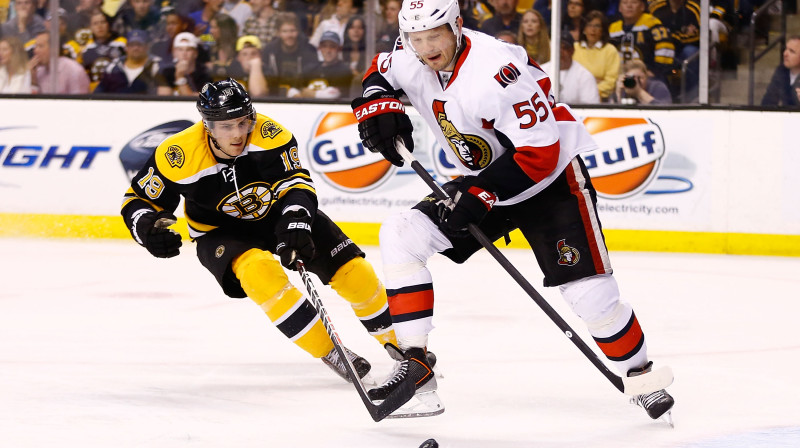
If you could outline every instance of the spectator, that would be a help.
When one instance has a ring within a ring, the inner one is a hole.
[[[91,81],[91,90],[93,90],[99,82],[111,62],[124,54],[125,50],[125,39],[112,32],[111,27],[110,19],[101,9],[96,9],[91,15],[90,27],[92,34],[92,38],[86,46],[81,55],[81,61]]]
[[[160,68],[159,59],[151,56],[148,51],[149,41],[149,34],[143,30],[134,29],[127,34],[126,54],[115,60],[108,68],[93,93],[115,93],[156,95],[156,85],[155,78]]]
[[[64,55],[57,58],[55,67],[50,67],[50,32],[43,32],[36,36],[33,51],[34,55],[29,64],[32,69],[32,87],[33,93],[55,94],[88,94],[90,90],[90,80],[82,65]],[[57,72],[55,90],[51,89],[51,75]]]
[[[205,65],[198,61],[198,55],[199,39],[193,34],[189,32],[183,32],[176,35],[173,44],[173,57],[174,65],[162,67],[156,77],[157,94],[164,96],[180,95],[185,96],[197,95],[201,87],[212,80]]]
[[[566,14],[563,17],[562,23],[563,23],[562,35],[567,32],[571,34],[574,42],[580,40],[580,34],[583,27],[585,8],[583,0],[567,0]]]
[[[547,25],[539,11],[532,9],[527,11],[523,14],[517,37],[518,44],[525,48],[529,56],[538,63],[544,63],[550,60],[550,44],[549,33]]]
[[[257,36],[242,36],[237,40],[236,47],[236,58],[229,66],[227,72],[228,76],[236,80],[246,86],[248,92],[255,97],[259,97],[266,96],[268,92],[268,86],[264,72],[264,68],[261,56],[262,45]]]
[[[238,33],[237,25],[233,18],[224,13],[220,13],[210,20],[210,34],[213,39],[211,46],[210,59],[208,63],[209,71],[213,81],[218,81],[227,79],[227,68],[233,61],[236,55],[236,48]]]
[[[550,25],[552,17],[551,11],[552,1],[550,0],[535,0],[532,10],[533,9],[540,13],[545,24]]]
[[[518,43],[516,34],[509,30],[501,30],[494,36],[498,39],[506,42],[512,44],[517,45]]]
[[[112,28],[117,35],[126,36],[130,31],[135,29],[148,31],[148,35],[154,35],[161,18],[160,9],[154,5],[154,0],[129,0],[122,5],[114,20]]]
[[[620,0],[619,9],[622,18],[612,23],[609,28],[610,40],[617,48],[623,62],[637,59],[642,60],[650,72],[665,81],[673,66],[675,54],[675,48],[672,42],[667,29],[658,19],[645,11],[645,0]]]
[[[5,36],[0,39],[0,94],[28,94],[32,93],[31,82],[31,73],[28,67],[28,58],[21,41],[16,36]]]
[[[641,60],[635,59],[623,63],[623,73],[618,77],[615,92],[612,96],[612,102],[623,104],[655,105],[672,104],[672,98],[669,90],[666,84],[662,81],[649,73],[645,64]]]
[[[557,101],[569,104],[596,104],[600,102],[600,98],[594,77],[591,73],[578,62],[573,60],[573,55],[575,51],[575,43],[570,33],[561,34],[560,53],[559,93],[557,97]],[[553,73],[553,65],[551,60],[541,65],[541,67],[552,79]]]
[[[301,88],[302,76],[303,72],[311,69],[318,64],[317,50],[300,31],[298,18],[294,13],[286,12],[278,15],[278,38],[264,46],[263,57],[266,67],[267,84],[270,88],[270,96],[286,97],[290,88]]]
[[[250,35],[258,37],[262,45],[266,45],[274,39],[277,33],[277,19],[278,13],[275,9],[271,0],[250,0],[250,5],[252,9],[252,14],[246,21],[241,33],[243,35]]]
[[[800,104],[800,35],[793,35],[787,38],[786,47],[783,53],[783,63],[777,67],[768,86],[761,103],[763,105],[773,105],[788,106],[797,108]]]
[[[178,13],[175,8],[165,14],[164,21],[164,35],[152,43],[150,47],[150,54],[161,59],[162,64],[171,64],[172,58],[172,46],[175,38],[179,33],[186,32],[192,32],[194,28],[192,20],[185,16]]]
[[[66,21],[61,19],[58,21],[59,29],[59,42],[61,50],[61,55],[68,57],[79,62],[80,62],[80,55],[83,49],[77,41],[68,34],[68,27]],[[52,17],[49,13],[45,18],[45,26],[47,30],[51,30]],[[66,15],[66,11],[62,8],[59,8],[57,13],[60,19]]]
[[[294,92],[295,96],[306,98],[319,98],[330,99],[348,96],[354,79],[349,64],[341,59],[341,39],[335,31],[327,31],[320,37],[319,51],[322,56],[322,60],[317,66],[303,74],[303,88]]]
[[[244,1],[240,0],[225,0],[220,11],[232,17],[236,23],[239,30],[243,29],[245,23],[248,18],[252,16],[253,12],[251,5]]]
[[[360,81],[367,68],[366,41],[366,25],[363,17],[359,15],[351,17],[346,24],[344,34],[342,48],[342,59],[349,64],[355,80],[359,82],[358,90],[360,94]]]
[[[189,18],[193,20],[195,24],[195,28],[193,33],[201,38],[201,40],[207,42],[211,40],[210,34],[210,20],[221,11],[223,0],[203,0],[203,5],[202,9],[196,10],[189,14]]]
[[[693,0],[657,0],[649,4],[649,9],[651,14],[662,22],[664,26],[668,29],[675,46],[675,68],[682,68],[682,63],[698,53],[699,49],[700,11],[700,5]],[[685,79],[688,92],[695,92],[690,97],[696,95],[699,78],[699,58],[696,58],[688,64],[686,73],[679,72],[679,76]],[[672,86],[673,97],[677,99],[679,92],[679,84]],[[682,102],[687,102],[688,98],[682,98]]]
[[[595,78],[601,102],[607,102],[615,87],[620,69],[620,57],[616,47],[609,43],[608,27],[605,15],[599,11],[592,11],[588,13],[582,33],[581,40],[577,43],[573,59],[578,62],[591,72]]]
[[[321,21],[315,28],[313,34],[309,40],[312,45],[318,47],[322,34],[327,31],[333,31],[337,33],[341,39],[343,39],[345,28],[350,18],[354,16],[359,11],[354,5],[353,0],[335,0],[335,10],[331,16]]]
[[[494,37],[500,30],[510,30],[515,33],[519,30],[522,16],[517,10],[517,0],[494,0],[495,14],[493,17],[486,20],[481,24],[480,31],[481,31]]]
[[[0,28],[0,36],[8,37],[9,36],[18,38],[26,49],[34,43],[32,42],[39,33],[46,31],[45,23],[43,18],[36,14],[36,0],[16,0],[14,3],[15,16],[5,23]]]
[[[398,15],[402,4],[402,0],[387,0],[384,4],[382,13],[383,23],[377,34],[377,39],[376,48],[377,52],[392,52],[396,41],[399,36],[399,32]]]
[[[90,24],[91,20],[91,14],[102,6],[103,0],[79,0],[74,11],[68,12],[66,16],[59,18],[67,23],[67,33],[79,43],[81,47],[85,47],[91,38]]]

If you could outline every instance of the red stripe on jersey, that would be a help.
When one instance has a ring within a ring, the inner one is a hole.
[[[562,106],[557,106],[552,109],[554,118],[558,122],[572,121],[576,121],[575,117],[570,113],[568,109]]]
[[[465,42],[464,48],[459,55],[452,75],[445,88],[449,87],[454,81],[458,75],[461,67],[465,61],[470,51],[471,47],[471,42],[469,38],[465,36],[464,38]]]
[[[400,293],[388,297],[388,302],[390,314],[394,316],[423,311],[429,311],[433,309],[434,294],[432,289],[406,293]]]
[[[641,346],[644,335],[636,317],[632,314],[632,321],[619,333],[609,338],[595,338],[596,343],[604,354],[611,359],[627,359],[634,355],[636,350]]]
[[[365,74],[362,78],[362,82],[368,78],[371,74],[377,72],[378,70],[378,58],[381,54],[379,53],[377,54],[376,54],[372,61],[371,65],[368,69]]]
[[[586,195],[583,194],[584,182],[579,182],[575,171],[580,169],[574,159],[566,168],[566,174],[571,193],[576,197],[579,207],[585,232],[591,253],[596,272],[599,274],[606,273],[601,253],[599,248],[597,236],[594,231],[590,214],[595,212],[591,203],[587,203]]]
[[[537,80],[537,83],[542,90],[548,98],[548,102],[551,108],[556,104],[552,100],[553,96],[551,82],[548,76]]]
[[[560,144],[558,141],[551,145],[543,147],[535,147],[527,146],[517,147],[516,152],[513,157],[515,161],[521,168],[525,174],[537,183],[541,181],[545,178],[556,168],[558,161],[560,149]]]

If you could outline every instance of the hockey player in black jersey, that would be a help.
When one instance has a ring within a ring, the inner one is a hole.
[[[406,382],[414,382],[419,398],[436,393],[436,379],[425,356],[434,312],[433,276],[425,264],[437,252],[461,264],[483,246],[468,229],[472,223],[493,242],[517,227],[531,245],[547,286],[557,287],[574,312],[583,320],[603,355],[627,379],[651,372],[644,333],[630,303],[621,300],[596,208],[596,193],[580,153],[597,148],[587,130],[566,105],[555,102],[548,75],[518,46],[510,45],[478,32],[464,29],[457,0],[404,1],[398,18],[402,47],[376,56],[363,81],[363,96],[352,101],[361,139],[367,148],[382,155],[396,166],[410,161],[396,147],[398,137],[409,150],[413,150],[412,125],[399,98],[405,94],[433,132],[440,146],[448,150],[462,176],[444,185],[448,201],[431,194],[412,209],[388,218],[380,229],[380,244],[390,309],[403,359],[394,376],[369,392],[372,399],[381,399]],[[671,371],[666,380],[657,382],[657,389],[643,387],[634,399],[655,420],[671,410],[674,400],[662,387],[672,381]]]
[[[168,227],[177,221],[173,214],[182,196],[190,238],[197,244],[197,255],[201,263],[215,278],[226,295],[236,298],[250,297],[287,338],[314,357],[319,358],[346,380],[345,367],[312,304],[289,280],[284,268],[294,269],[295,260],[302,260],[306,267],[347,301],[368,332],[381,344],[396,343],[384,287],[358,247],[318,208],[314,184],[299,160],[297,141],[291,132],[270,118],[255,112],[249,95],[238,82],[230,79],[205,84],[196,103],[203,120],[161,143],[133,180],[124,197],[121,213],[133,239],[157,258],[177,257],[182,244],[180,235]],[[345,350],[362,379],[370,370],[370,365],[364,358]]]

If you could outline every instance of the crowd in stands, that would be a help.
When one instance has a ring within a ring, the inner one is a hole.
[[[402,0],[379,0],[379,10],[367,10],[364,0],[60,0],[58,17],[61,52],[53,67],[49,56],[52,19],[47,0],[0,0],[0,93],[195,95],[205,82],[231,77],[244,84],[255,98],[351,98],[360,93],[360,81],[374,55],[366,54],[367,14],[374,14],[376,26],[375,51],[393,51],[399,34],[397,20]],[[639,104],[664,104],[694,101],[698,89],[701,6],[694,0],[460,0],[464,26],[520,46],[551,75],[551,8],[554,3],[561,6],[559,100],[579,104],[610,103]],[[709,14],[714,64],[725,64],[725,49],[739,24],[732,0],[712,0]],[[773,87],[768,100],[797,105],[800,88],[783,87],[779,96]],[[783,66],[778,76],[800,86],[796,68]],[[789,42],[793,55],[799,41]],[[53,72],[58,74],[56,84],[51,81]],[[758,2],[744,2],[753,8]]]

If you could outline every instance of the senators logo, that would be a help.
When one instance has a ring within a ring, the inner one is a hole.
[[[268,138],[273,139],[283,130],[273,122],[268,120],[266,120],[262,125],[260,129],[260,133],[263,138]]]
[[[521,73],[512,62],[508,64],[502,67],[494,77],[495,80],[504,88],[508,87],[508,86],[517,82]]]
[[[434,100],[432,107],[434,114],[447,141],[450,147],[464,166],[472,170],[479,170],[487,167],[492,159],[492,152],[488,143],[478,136],[465,134],[461,134],[447,118],[444,108],[446,101]]]
[[[250,184],[227,196],[219,204],[217,209],[222,212],[237,219],[254,221],[259,220],[266,216],[271,206],[274,202],[274,196],[269,184],[262,182],[256,182]]]
[[[565,239],[560,239],[557,244],[557,248],[559,255],[558,264],[564,266],[575,266],[579,262],[580,258],[580,254],[577,249],[567,245],[566,246]]]
[[[165,155],[170,166],[174,168],[176,167],[178,168],[182,167],[185,161],[185,155],[181,147],[176,145],[171,145],[166,149]]]

